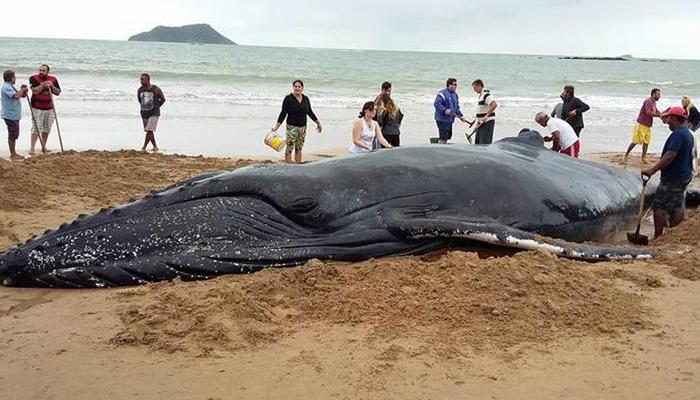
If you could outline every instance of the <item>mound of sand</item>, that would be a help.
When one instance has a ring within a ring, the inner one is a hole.
[[[122,291],[115,296],[122,305],[119,315],[125,328],[111,341],[117,345],[132,344],[146,345],[155,350],[171,351],[193,349],[205,354],[214,351],[231,350],[273,342],[291,334],[303,325],[320,323],[363,327],[376,339],[392,339],[400,336],[419,339],[448,354],[460,354],[460,349],[506,347],[525,342],[543,343],[562,336],[599,336],[631,331],[650,326],[649,311],[642,306],[640,296],[619,290],[588,265],[556,258],[548,254],[530,252],[508,257],[480,259],[477,254],[455,251],[437,257],[407,257],[350,264],[326,263],[316,260],[302,267],[283,270],[268,270],[249,276],[226,276],[207,282],[159,284]]]

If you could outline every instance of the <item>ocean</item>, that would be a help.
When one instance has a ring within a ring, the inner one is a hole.
[[[293,79],[302,79],[315,112],[326,126],[322,134],[309,129],[305,153],[339,152],[350,146],[352,123],[363,103],[376,97],[382,82],[387,80],[393,83],[393,97],[405,115],[402,127],[402,144],[427,144],[430,136],[437,136],[432,105],[437,91],[443,88],[447,77],[457,77],[462,111],[467,116],[474,116],[476,97],[469,84],[476,78],[483,79],[498,103],[495,139],[514,135],[520,128],[529,127],[543,131],[533,120],[538,111],[552,111],[565,84],[575,85],[577,95],[592,108],[584,116],[586,127],[582,134],[582,154],[607,151],[624,151],[630,139],[632,127],[642,102],[654,86],[663,90],[658,109],[679,104],[683,95],[700,100],[700,60],[653,60],[610,61],[561,59],[556,56],[479,54],[292,48],[54,39],[0,38],[0,69],[14,69],[17,73],[17,86],[26,82],[42,63],[48,63],[64,91],[55,102],[64,144],[67,149],[138,149],[144,141],[136,94],[141,72],[150,73],[153,83],[161,87],[167,99],[156,136],[162,150],[169,153],[241,157],[279,157],[263,143],[263,137],[275,123],[283,98],[290,92]],[[25,101],[18,150],[25,155],[29,145],[30,118]],[[670,131],[656,119],[651,150],[659,152]],[[456,121],[453,142],[465,144],[466,125]],[[49,142],[50,148],[59,148],[55,127]],[[0,156],[8,156],[7,146],[0,146]]]

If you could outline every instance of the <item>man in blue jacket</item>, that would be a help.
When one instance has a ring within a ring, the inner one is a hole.
[[[457,79],[453,78],[449,78],[446,82],[446,88],[438,92],[434,102],[435,112],[435,118],[439,133],[439,139],[438,143],[445,144],[452,138],[452,128],[455,118],[459,118],[462,122],[466,122],[460,109],[458,96],[456,92],[457,86]]]
[[[660,170],[661,174],[660,184],[657,189],[652,206],[654,213],[655,239],[662,235],[668,218],[671,228],[681,223],[685,216],[685,191],[692,178],[692,152],[694,139],[686,124],[687,116],[683,107],[673,107],[661,114],[662,121],[667,122],[672,133],[668,138],[664,146],[661,159],[653,166],[641,172],[645,175],[650,177]]]

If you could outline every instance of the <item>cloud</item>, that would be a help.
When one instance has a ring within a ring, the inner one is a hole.
[[[661,3],[649,0],[624,1],[580,0],[576,2],[494,0],[487,2],[465,2],[440,0],[416,1],[355,0],[351,2],[258,0],[242,2],[232,2],[220,0],[153,0],[147,1],[125,0],[104,3],[76,0],[53,1],[35,0],[32,4],[38,9],[52,10],[45,24],[7,16],[0,28],[1,36],[61,37],[122,40],[133,34],[151,29],[157,25],[178,25],[203,22],[212,24],[220,32],[241,44],[274,46],[352,48],[500,53],[599,55],[632,54],[636,56],[698,58],[696,44],[700,42],[700,31],[697,27],[697,5],[694,0],[672,0]]]

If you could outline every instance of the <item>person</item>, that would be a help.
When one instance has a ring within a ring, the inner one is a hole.
[[[693,134],[694,139],[693,154],[693,176],[697,175],[700,170],[698,166],[700,162],[698,158],[698,151],[697,149],[700,138],[700,133],[697,133],[698,129],[700,126],[700,113],[697,109],[693,104],[691,99],[687,96],[684,96],[681,101],[682,106],[686,111],[687,116],[688,114],[688,127]]]
[[[667,123],[672,133],[665,142],[661,158],[654,166],[642,171],[643,174],[649,177],[653,176],[657,171],[661,170],[661,178],[652,205],[654,212],[654,224],[655,230],[654,237],[657,238],[662,235],[667,221],[668,216],[671,228],[683,221],[685,214],[685,191],[692,178],[692,151],[694,139],[686,124],[687,116],[683,107],[672,107],[660,115],[663,121]]]
[[[22,85],[19,91],[15,88],[16,78],[15,72],[11,70],[6,70],[3,74],[3,84],[0,90],[1,101],[0,106],[0,115],[6,123],[8,134],[8,143],[10,155],[10,159],[15,160],[20,160],[24,158],[16,152],[16,140],[19,138],[21,113],[21,99],[27,97],[28,89],[26,85]]]
[[[380,93],[376,96],[374,101],[376,106],[378,104],[380,97],[384,94],[392,95],[391,94],[392,90],[392,86],[391,82],[386,81],[381,84],[381,88]]]
[[[559,95],[562,101],[555,105],[550,115],[552,117],[563,119],[563,107],[564,105],[563,100],[563,95]]]
[[[475,129],[475,144],[491,144],[493,140],[493,135],[495,124],[495,110],[498,106],[489,90],[484,87],[484,83],[481,79],[477,79],[472,82],[472,87],[474,91],[478,96],[476,116],[475,122],[477,126]]]
[[[389,93],[384,93],[379,97],[378,102],[375,102],[376,106],[376,120],[378,123],[384,137],[393,147],[400,147],[400,127],[403,119],[403,115],[398,106],[394,102]]]
[[[272,129],[273,133],[277,131],[286,117],[286,138],[285,163],[292,163],[292,152],[294,152],[294,163],[302,163],[302,151],[305,141],[306,134],[307,116],[317,125],[317,132],[322,132],[322,124],[312,110],[309,98],[303,94],[304,86],[303,82],[298,79],[292,82],[293,92],[286,96],[283,101],[281,110],[276,124]]]
[[[142,73],[140,78],[141,86],[137,91],[137,96],[140,106],[140,113],[142,118],[143,128],[145,132],[145,139],[142,147],[142,151],[146,151],[147,145],[151,142],[153,153],[159,150],[156,143],[155,135],[160,115],[160,109],[166,100],[162,91],[159,87],[150,83],[150,75],[146,73]]]
[[[583,114],[591,108],[588,105],[574,95],[574,86],[570,85],[565,85],[563,91],[560,96],[563,100],[562,115],[560,118],[566,120],[573,129],[577,137],[579,137],[581,132],[584,127]]]
[[[682,106],[686,111],[687,116],[688,114],[688,127],[692,132],[696,132],[700,127],[700,113],[692,101],[688,96],[684,96],[681,101]]]
[[[651,130],[653,123],[653,118],[661,115],[655,103],[660,99],[661,95],[660,89],[654,88],[651,92],[650,97],[644,101],[638,115],[635,126],[633,130],[632,140],[628,148],[624,157],[624,162],[626,163],[629,155],[636,145],[641,144],[642,146],[642,154],[641,159],[642,163],[646,163],[646,155],[651,139]]]
[[[46,146],[49,134],[55,119],[55,112],[52,95],[59,96],[61,92],[59,82],[55,76],[49,75],[50,67],[46,64],[42,64],[39,69],[38,73],[30,77],[29,81],[32,92],[30,104],[30,111],[33,115],[33,124],[32,128],[29,155],[35,155],[35,149],[37,140],[41,134],[40,144],[44,155],[48,152]]]
[[[452,137],[452,129],[455,118],[459,118],[461,121],[466,122],[460,109],[459,104],[459,98],[456,91],[457,87],[457,78],[448,78],[446,82],[446,88],[439,91],[434,101],[435,115],[435,120],[438,128],[439,136],[438,144],[446,144]]]
[[[575,158],[579,158],[580,148],[580,141],[572,127],[564,120],[550,116],[543,112],[538,112],[535,117],[536,122],[543,127],[547,127],[550,131],[550,135],[543,138],[545,142],[553,142],[552,149],[561,153]]]
[[[367,101],[363,106],[357,120],[353,123],[352,132],[352,143],[349,149],[349,153],[367,153],[373,150],[373,143],[376,138],[382,147],[391,148],[392,146],[384,137],[378,123],[374,119],[376,113],[374,101]]]

